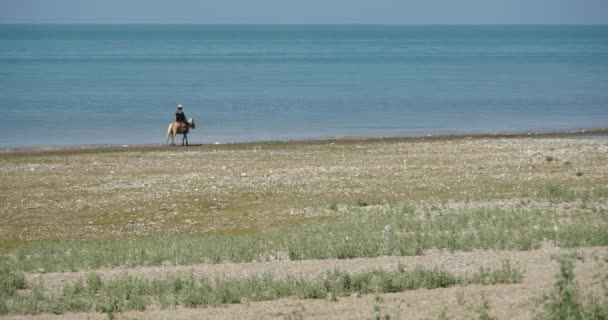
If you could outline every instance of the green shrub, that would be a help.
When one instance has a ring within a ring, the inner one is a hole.
[[[480,306],[476,311],[478,315],[477,319],[480,320],[494,320],[495,318],[490,315],[489,310],[490,312],[490,308],[489,301],[484,297],[486,296],[482,296],[482,300]]]
[[[15,294],[16,290],[23,289],[26,287],[26,282],[24,276],[13,271],[13,269],[4,261],[0,260],[0,298],[5,297],[9,297]],[[0,305],[0,309],[2,308]]]
[[[0,296],[0,315],[5,315],[9,313],[9,310],[5,300],[2,296],[1,294]]]
[[[608,319],[608,275],[603,275],[602,284],[604,291],[604,295],[603,299],[592,296],[589,297],[586,302],[580,297],[575,280],[574,271],[574,266],[575,256],[572,254],[567,254],[559,257],[560,269],[554,289],[552,292],[545,296],[544,301],[544,312],[541,316],[542,319],[553,320],[583,320]]]

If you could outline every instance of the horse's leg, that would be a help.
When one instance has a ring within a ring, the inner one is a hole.
[[[174,133],[174,139],[176,138],[179,132],[179,128],[177,127],[176,127],[173,133]],[[174,146],[176,145],[174,142]]]
[[[187,134],[184,134],[185,144],[187,147],[189,145],[188,142]]]
[[[166,143],[168,144],[171,138],[172,132],[173,124],[171,123],[168,128],[166,138]]]

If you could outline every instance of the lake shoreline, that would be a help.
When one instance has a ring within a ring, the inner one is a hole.
[[[424,135],[410,136],[364,137],[349,137],[318,139],[271,140],[237,142],[231,143],[193,143],[184,148],[179,148],[180,136],[176,140],[177,147],[164,144],[131,144],[117,145],[113,144],[52,146],[22,147],[16,147],[0,148],[0,156],[15,155],[39,155],[119,152],[173,150],[188,150],[188,147],[223,148],[238,148],[251,146],[286,145],[344,144],[357,143],[364,141],[370,143],[377,142],[407,142],[440,141],[471,139],[499,139],[532,138],[603,137],[608,138],[608,128],[590,129],[566,131],[538,132],[512,133],[489,133]]]

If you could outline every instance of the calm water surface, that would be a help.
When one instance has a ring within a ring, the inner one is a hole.
[[[405,136],[435,134],[557,131],[608,127],[608,26],[296,26],[192,25],[0,25],[0,135],[1,147],[109,144],[163,144],[168,123],[173,119],[176,104],[183,103],[186,115],[196,119],[198,127],[190,137],[190,143],[199,143],[351,137]]]

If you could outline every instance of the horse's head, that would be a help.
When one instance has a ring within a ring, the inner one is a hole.
[[[193,119],[194,118],[189,118],[188,122],[189,126],[191,129],[195,129],[195,123]]]

